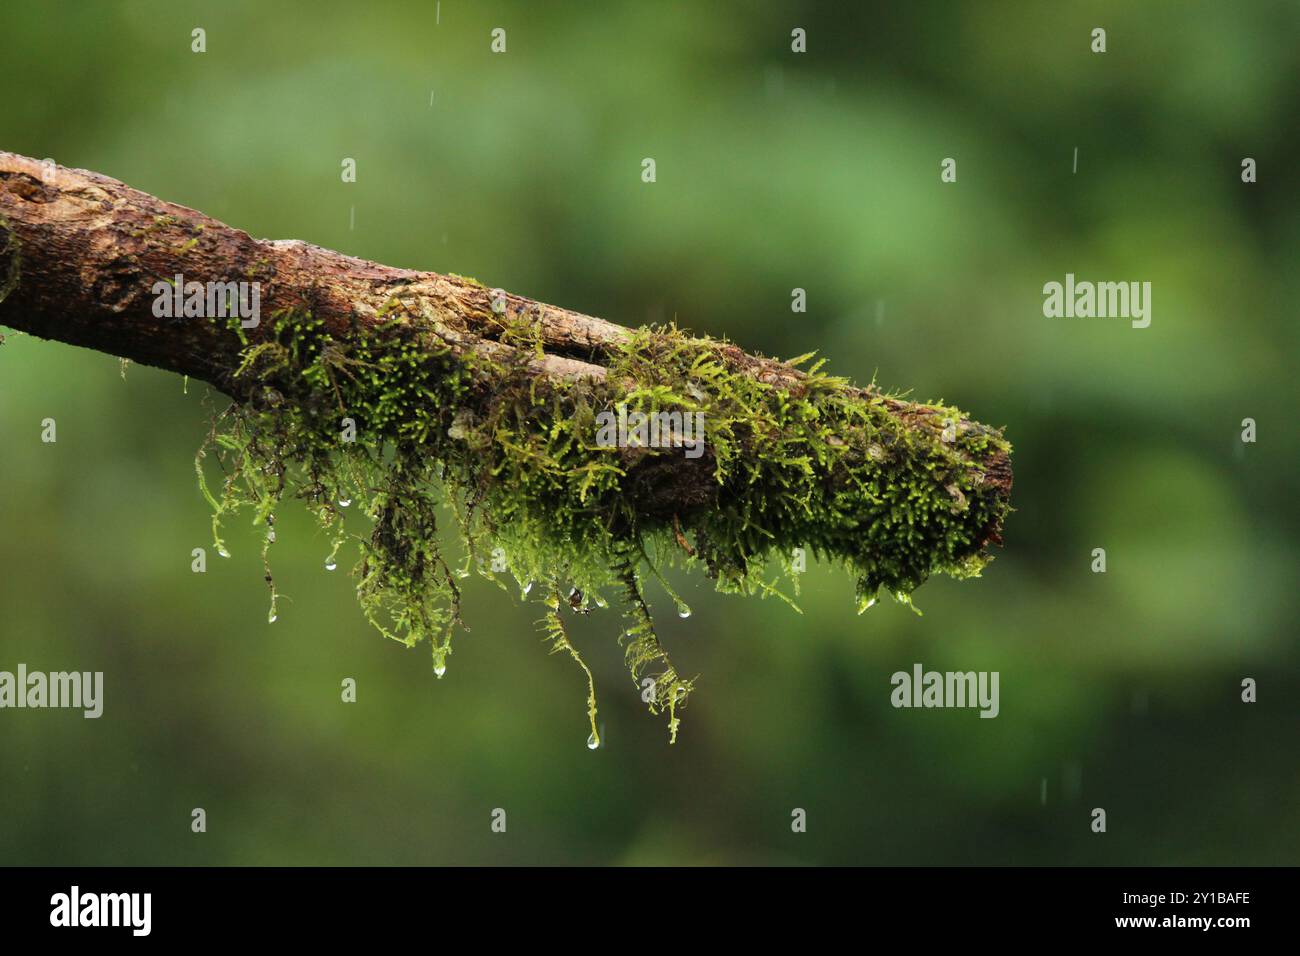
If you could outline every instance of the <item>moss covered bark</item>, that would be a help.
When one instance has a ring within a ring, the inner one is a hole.
[[[565,629],[564,616],[617,602],[625,609],[621,634],[631,677],[668,724],[673,738],[692,687],[659,642],[650,609],[660,591],[689,615],[661,574],[670,565],[699,569],[724,592],[762,596],[796,589],[791,560],[795,548],[843,567],[853,581],[860,610],[884,592],[903,602],[932,574],[978,575],[1008,511],[1010,447],[1000,433],[942,405],[910,403],[826,374],[809,356],[786,363],[748,354],[729,343],[665,327],[632,330],[494,290],[462,277],[390,269],[299,243],[267,243],[94,174],[64,169],[49,183],[30,160],[0,153],[0,208],[8,275],[18,276],[0,315],[5,324],[202,378],[235,399],[217,418],[195,462],[221,554],[224,522],[243,511],[274,540],[274,517],[286,498],[299,498],[334,539],[331,567],[355,544],[357,591],[363,613],[385,635],[409,645],[426,640],[441,677],[463,617],[458,580],[478,572],[545,605],[543,626],[554,650],[568,652],[585,670],[593,743],[598,741],[593,678]],[[214,319],[159,320],[150,311],[149,286],[178,272],[198,280],[259,280],[267,308],[256,329]],[[705,426],[702,453],[692,459],[680,447],[602,446],[597,416],[621,407],[632,413],[701,415]],[[461,547],[446,555],[438,520],[450,520]],[[272,620],[277,613],[275,583],[268,564]]]

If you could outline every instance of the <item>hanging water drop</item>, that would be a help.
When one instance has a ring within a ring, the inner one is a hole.
[[[328,571],[332,571],[336,569],[337,565],[336,561],[332,558],[326,559],[325,568]]]
[[[345,508],[350,506],[351,502],[351,498],[340,498],[338,502],[339,506]]]
[[[230,558],[230,552],[223,546],[219,546],[217,550],[220,557],[225,558]]]
[[[588,749],[593,750],[598,749],[601,744],[597,735],[594,731],[589,737],[587,741],[587,745]]]
[[[275,543],[276,539],[276,533],[273,528],[267,532],[267,539],[268,543]]]
[[[521,587],[520,594],[521,599],[526,598],[533,586],[533,582],[529,581]]]
[[[434,672],[437,678],[440,679],[446,674],[446,665],[439,661],[434,667]]]
[[[680,618],[688,618],[691,616],[692,612],[691,608],[684,603],[679,603],[677,606],[677,613]]]
[[[278,616],[275,610],[271,610],[268,615],[268,623],[274,623],[278,620]]]

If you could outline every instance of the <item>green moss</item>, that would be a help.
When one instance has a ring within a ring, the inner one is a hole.
[[[181,224],[182,220],[178,217],[168,214],[169,215],[154,215],[152,223],[139,229],[131,231],[130,235],[134,238],[141,238],[152,237],[156,232],[167,230],[177,225]]]
[[[796,546],[844,567],[855,577],[860,610],[883,588],[902,602],[932,573],[971,577],[989,560],[980,545],[1008,508],[987,484],[979,461],[993,450],[1010,450],[999,432],[966,423],[957,409],[926,405],[906,424],[888,397],[824,374],[817,362],[793,388],[766,383],[739,366],[729,345],[669,328],[638,329],[608,358],[606,379],[563,382],[541,379],[525,367],[542,349],[534,325],[523,317],[507,320],[501,340],[517,347],[507,362],[461,353],[394,299],[375,324],[338,339],[308,313],[279,313],[247,342],[235,381],[244,398],[220,415],[195,462],[201,485],[211,504],[218,552],[227,553],[220,531],[227,516],[246,510],[272,541],[275,510],[287,494],[302,499],[339,549],[357,544],[355,574],[362,611],[381,633],[408,646],[427,639],[440,677],[462,622],[459,580],[475,572],[504,584],[506,574],[546,608],[542,626],[555,651],[567,651],[586,673],[592,741],[598,741],[593,678],[563,624],[562,615],[608,605],[607,594],[624,607],[622,638],[629,672],[652,713],[666,715],[673,740],[693,683],[680,675],[657,636],[647,595],[647,573],[686,616],[689,612],[659,573],[669,565],[702,568],[722,592],[783,596],[770,568],[782,569],[797,594],[791,555]],[[707,454],[697,462],[691,497],[666,507],[652,466],[684,450],[598,448],[596,415],[622,403],[635,412],[703,412]],[[451,516],[461,545],[454,557],[443,554],[437,521]],[[208,455],[220,463],[221,486],[209,485]],[[343,441],[347,418],[355,421],[355,442]],[[276,588],[268,565],[266,576],[275,616]]]

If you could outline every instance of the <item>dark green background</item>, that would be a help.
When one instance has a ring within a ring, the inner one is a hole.
[[[1292,2],[873,4],[858,13],[810,3],[498,3],[434,2],[6,2],[0,9],[0,148],[102,172],[265,237],[298,238],[389,264],[449,271],[627,324],[669,320],[774,355],[821,349],[838,373],[964,407],[1015,442],[1016,482],[1005,547],[980,581],[932,580],[915,595],[924,618],[888,602],[855,617],[849,579],[811,566],[798,615],[776,602],[714,596],[700,577],[677,581],[696,613],[680,621],[662,592],[650,594],[681,670],[702,675],[674,748],[622,669],[615,613],[594,613],[574,630],[596,674],[608,747],[588,753],[581,673],[565,657],[548,657],[533,625],[539,613],[476,584],[446,679],[435,682],[425,648],[409,654],[365,625],[345,573],[322,570],[329,543],[298,506],[281,508],[273,563],[286,599],[271,626],[252,527],[232,527],[230,562],[215,559],[191,461],[218,397],[173,376],[92,353],[11,333],[0,350],[0,668],[104,670],[106,711],[98,722],[62,711],[0,711],[0,862],[27,863],[1295,863],[1300,849],[1300,677],[1297,673],[1296,406],[1300,9]],[[1002,715],[891,709],[889,676],[919,661],[929,668],[1000,671]],[[1043,318],[1041,286],[1069,271],[1081,278],[1153,282],[1153,322]],[[494,26],[508,29],[508,54],[488,52]],[[1239,702],[1244,676],[1259,680],[1259,703]],[[195,546],[209,546],[208,573],[190,573]],[[1092,27],[1108,29],[1108,53],[1089,52]],[[958,159],[958,183],[939,183],[942,158]],[[208,833],[190,833],[190,808],[207,809]],[[792,27],[808,30],[808,54],[790,53]],[[341,679],[358,680],[359,703],[339,702]],[[1091,808],[1108,810],[1108,833],[1089,832]],[[808,313],[790,313],[793,287],[808,289]],[[1094,547],[1107,548],[1109,573],[1089,572]],[[358,160],[358,183],[340,182],[342,157]],[[38,440],[45,416],[58,420],[57,445]],[[508,833],[489,832],[492,808],[507,809]],[[1259,183],[1240,182],[1244,156],[1258,160]],[[208,53],[189,52],[193,27],[206,28]],[[1256,445],[1238,438],[1246,416],[1259,421]],[[807,809],[808,833],[791,833],[793,807]],[[645,156],[657,159],[658,183],[640,183]]]

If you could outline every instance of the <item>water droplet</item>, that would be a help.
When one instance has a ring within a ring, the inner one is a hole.
[[[277,614],[273,609],[268,616],[268,623],[275,623],[278,618]]]
[[[470,575],[470,571],[467,569],[459,569],[456,573],[458,578],[468,578]]]
[[[267,541],[270,543],[274,543],[276,540],[276,534],[274,530],[270,530],[267,534]]]
[[[336,561],[332,558],[328,558],[325,564],[325,569],[328,571],[332,571],[336,569],[337,565]]]
[[[225,558],[230,558],[230,552],[223,546],[217,548],[220,557]]]
[[[339,506],[345,508],[350,506],[351,502],[351,498],[340,498],[338,502]]]
[[[533,582],[530,581],[521,587],[520,595],[521,599],[527,597],[531,590],[533,586]]]
[[[680,618],[688,618],[691,616],[692,612],[691,608],[687,605],[683,603],[679,603],[677,606],[677,613]]]
[[[593,750],[597,749],[600,745],[599,739],[596,733],[594,731],[589,737],[587,743],[588,749]]]
[[[434,667],[434,672],[437,678],[440,679],[446,674],[446,665],[440,661]]]
[[[608,601],[598,594],[593,596],[593,600],[597,607],[604,608],[608,608]]]

